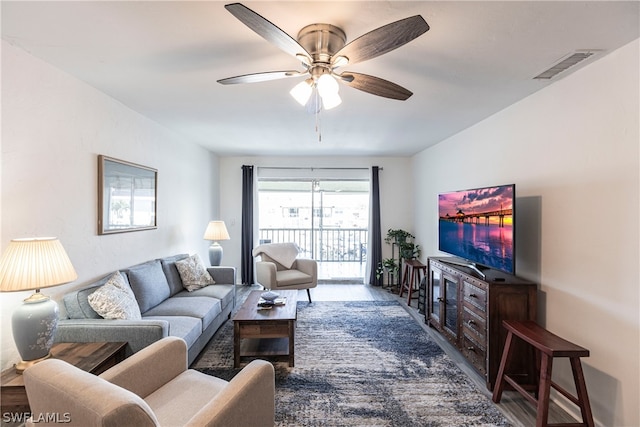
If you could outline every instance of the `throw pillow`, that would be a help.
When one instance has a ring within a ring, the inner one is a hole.
[[[185,289],[190,292],[215,283],[213,279],[206,269],[198,254],[194,254],[186,259],[174,262],[177,268],[183,283]]]
[[[101,316],[106,319],[141,320],[141,315],[140,308],[130,287],[125,283],[124,279],[119,271],[116,271],[104,285],[100,287],[88,297],[88,301],[91,307]]]

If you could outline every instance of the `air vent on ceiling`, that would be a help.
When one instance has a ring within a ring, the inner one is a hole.
[[[564,57],[558,62],[546,70],[534,77],[534,79],[550,79],[554,77],[558,74],[570,68],[592,56],[599,51],[596,50],[579,50]]]

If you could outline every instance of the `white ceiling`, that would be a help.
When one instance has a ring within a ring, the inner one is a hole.
[[[295,37],[303,26],[313,23],[330,23],[345,30],[348,42],[380,26],[418,13],[424,17],[432,29],[400,49],[344,69],[384,78],[415,92],[407,101],[397,101],[375,96],[341,85],[342,105],[321,114],[322,143],[315,133],[316,117],[307,113],[287,93],[300,79],[289,79],[241,85],[220,85],[215,80],[247,73],[299,69],[298,61],[262,39],[229,13],[220,1],[112,1],[42,2],[2,0],[2,38],[82,80],[138,112],[221,155],[325,155],[409,156],[437,143],[562,78],[570,70],[547,82],[531,79],[569,53],[581,49],[597,49],[603,52],[576,66],[576,70],[639,37],[639,3],[606,1],[504,1],[426,1],[286,2],[252,1],[242,3]]]

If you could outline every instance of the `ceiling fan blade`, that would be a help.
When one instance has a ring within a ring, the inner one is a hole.
[[[217,80],[218,83],[226,85],[231,84],[254,83],[273,80],[291,77],[297,77],[307,73],[294,70],[291,71],[280,71],[256,73],[237,76]]]
[[[344,71],[342,74],[335,74],[342,82],[349,86],[371,94],[383,97],[400,100],[405,100],[412,96],[412,92],[394,83],[374,76],[364,74]]]
[[[285,52],[302,60],[299,55],[303,55],[311,63],[310,59],[311,55],[293,38],[274,24],[269,21],[265,18],[240,3],[226,4],[225,8],[239,20],[256,33]]]
[[[415,15],[386,25],[378,28],[367,33],[347,44],[339,51],[334,54],[333,58],[347,57],[349,65],[374,58],[400,47],[418,37],[429,30],[429,26],[425,20],[419,15]]]

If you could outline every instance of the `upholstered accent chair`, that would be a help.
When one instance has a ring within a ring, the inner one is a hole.
[[[264,360],[255,360],[248,364],[230,382],[187,368],[187,347],[185,341],[176,337],[168,337],[155,342],[98,376],[88,373],[61,360],[49,359],[24,370],[24,379],[32,415],[26,426],[59,426],[60,417],[64,417],[65,426],[96,426],[107,427],[132,426],[186,426],[209,427],[250,426],[273,427],[275,412],[275,396],[274,367]],[[49,414],[59,414],[57,419],[50,418]]]
[[[260,261],[256,261],[256,281],[266,289],[275,290],[287,290],[306,289],[309,301],[311,303],[311,298],[310,289],[317,286],[317,261],[310,259],[297,258],[298,250],[297,245],[290,243],[279,243],[275,244],[267,244],[256,247],[253,251],[253,256],[260,257]]]

